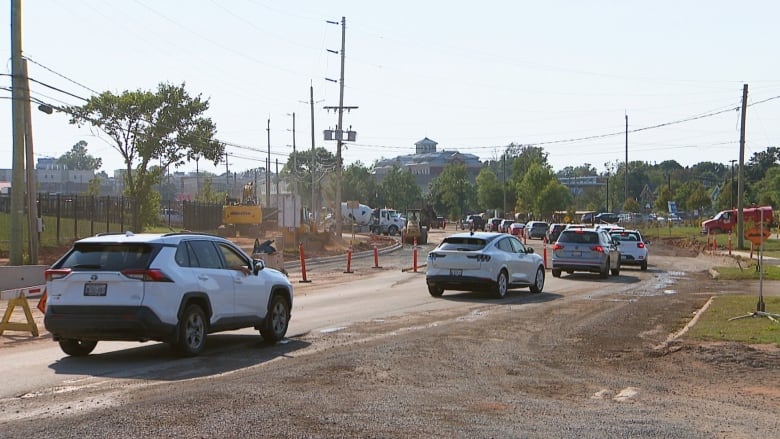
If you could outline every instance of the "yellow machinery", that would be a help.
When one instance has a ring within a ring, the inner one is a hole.
[[[245,185],[243,189],[241,200],[227,198],[222,210],[222,232],[223,236],[233,236],[256,237],[260,235],[262,231],[261,227],[263,220],[262,211],[262,207],[256,203],[256,196],[253,183],[251,182]]]
[[[403,239],[404,243],[414,243],[416,238],[417,243],[422,245],[427,243],[428,228],[421,225],[421,209],[412,209],[407,210],[406,225],[403,232]]]

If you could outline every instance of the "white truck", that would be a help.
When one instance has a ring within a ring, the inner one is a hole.
[[[355,225],[358,230],[365,227],[367,229],[372,225],[372,208],[366,205],[352,202],[341,202],[341,210],[343,226],[349,228]],[[335,214],[329,214],[325,219],[327,229],[335,233]]]
[[[397,235],[406,225],[406,219],[401,216],[395,209],[381,208],[383,209],[374,209],[372,214],[371,233],[378,234]]]

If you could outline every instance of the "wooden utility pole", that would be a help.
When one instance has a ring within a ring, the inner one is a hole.
[[[743,84],[743,90],[741,116],[741,120],[739,154],[738,185],[737,202],[737,235],[739,249],[744,249],[744,229],[743,214],[744,198],[743,194],[744,190],[744,158],[745,148],[746,126],[746,115],[748,91],[748,84]]]
[[[22,71],[24,78],[24,87],[23,91],[24,97],[24,119],[25,133],[24,138],[26,158],[26,177],[27,199],[28,236],[29,256],[28,264],[34,265],[38,263],[39,238],[38,233],[38,210],[36,197],[37,187],[34,158],[32,125],[31,118],[31,109],[29,87],[29,80],[27,68],[27,62],[23,58],[22,63]]]
[[[316,161],[315,144],[315,135],[314,112],[313,85],[310,84],[310,98],[311,130],[311,162],[310,166],[311,178],[311,204],[312,228],[316,231],[317,212],[315,209],[316,204],[315,201],[315,185],[316,181],[315,174]]]
[[[628,117],[626,113],[625,118],[625,185],[624,204],[628,199],[628,177],[629,173],[628,152]]]
[[[337,150],[336,159],[337,165],[336,188],[336,204],[335,208],[336,214],[336,233],[337,237],[341,238],[343,222],[341,206],[342,192],[343,164],[342,165],[343,126],[344,82],[345,54],[345,40],[346,18],[342,17],[341,27],[342,25],[341,59],[340,80],[339,82],[340,88],[337,131],[341,133],[337,138]]]
[[[266,177],[266,203],[265,207],[268,208],[270,207],[270,167],[271,163],[270,144],[270,116],[267,122],[267,150],[268,158],[267,156]]]
[[[11,37],[12,79],[12,130],[13,146],[10,232],[9,265],[23,265],[23,228],[25,187],[24,174],[25,167],[24,142],[25,125],[24,120],[23,90],[24,82],[22,69],[21,18],[21,0],[11,0]]]

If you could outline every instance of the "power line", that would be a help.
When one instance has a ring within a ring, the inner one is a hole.
[[[36,61],[32,59],[28,56],[24,56],[23,58],[40,67],[66,80],[87,90],[95,94],[100,94],[100,93],[62,74]]]

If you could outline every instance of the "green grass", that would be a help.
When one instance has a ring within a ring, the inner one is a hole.
[[[719,273],[719,279],[724,280],[760,280],[760,274],[756,260],[742,261],[742,267],[717,267],[713,268]],[[780,267],[765,263],[763,277],[766,280],[780,280]]]
[[[689,330],[685,338],[710,341],[730,341],[751,344],[774,344],[780,347],[780,324],[776,323],[765,317],[752,317],[729,321],[730,318],[747,315],[757,309],[758,296],[737,295],[715,296],[710,306],[691,330]],[[765,308],[768,313],[780,314],[780,297],[764,297]]]

